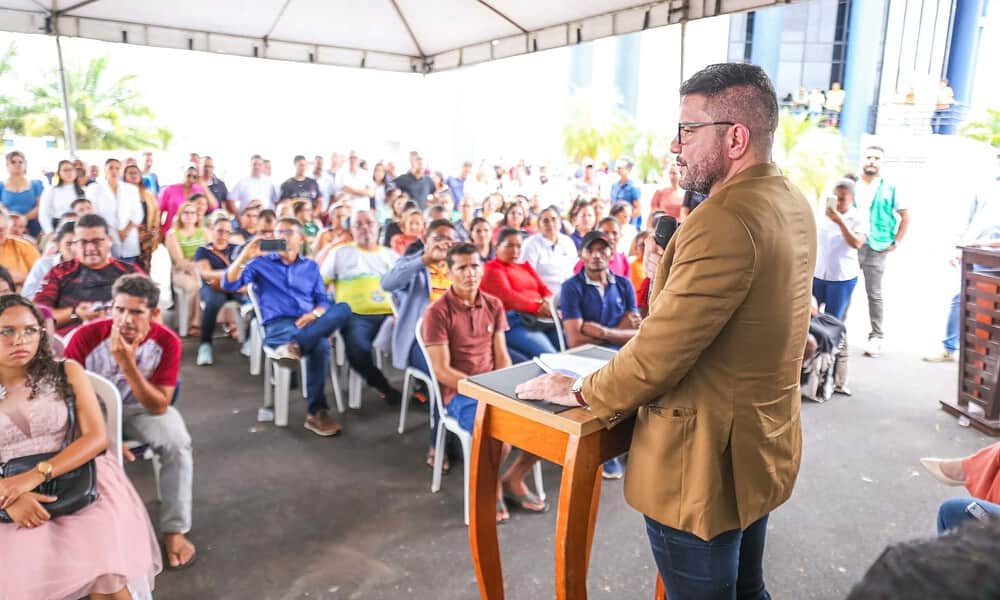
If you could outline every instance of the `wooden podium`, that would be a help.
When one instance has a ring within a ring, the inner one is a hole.
[[[957,396],[955,400],[943,400],[939,403],[945,411],[956,416],[968,418],[971,425],[982,432],[992,436],[1000,435],[1000,333],[1000,250],[965,246],[962,252],[959,333],[960,343]]]
[[[587,598],[586,578],[601,488],[601,466],[603,462],[628,451],[635,419],[628,419],[609,431],[586,408],[573,408],[559,412],[550,404],[517,400],[513,391],[517,384],[543,373],[534,363],[523,363],[509,368],[469,378],[459,383],[459,392],[479,401],[475,423],[470,470],[470,546],[481,597],[488,600],[498,600],[505,597],[495,518],[499,447],[505,442],[563,467],[558,504],[555,540],[555,597],[559,600],[582,600]],[[592,346],[583,346],[568,352],[596,358],[611,356],[610,350]],[[664,599],[662,585],[658,581],[656,599]]]

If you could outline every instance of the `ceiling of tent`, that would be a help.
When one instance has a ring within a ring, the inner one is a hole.
[[[428,73],[696,19],[792,2],[788,0],[675,0],[639,2],[632,0],[255,0],[252,4],[242,0],[0,0],[0,30],[24,33],[44,33],[142,45],[214,52],[243,56],[409,72]]]

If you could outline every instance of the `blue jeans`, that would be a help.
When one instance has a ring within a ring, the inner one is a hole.
[[[457,420],[461,428],[471,434],[474,427],[475,420],[478,404],[476,400],[468,396],[461,394],[456,394],[446,407],[446,412],[451,416]]]
[[[227,301],[234,300],[242,303],[244,298],[241,294],[218,291],[207,285],[202,285],[199,291],[200,298],[204,305],[202,312],[200,342],[211,345],[213,333],[216,326],[218,314],[222,307]]]
[[[965,509],[974,502],[980,506],[988,515],[995,518],[1000,517],[1000,505],[969,497],[951,498],[943,502],[939,508],[937,523],[937,530],[939,535],[956,528],[963,523],[977,519]]]
[[[329,408],[325,396],[325,386],[331,349],[328,338],[345,324],[351,316],[350,307],[345,303],[332,304],[322,316],[306,326],[300,329],[295,326],[296,317],[285,317],[274,319],[266,324],[264,344],[273,347],[292,342],[298,344],[302,357],[307,359],[307,390],[308,412],[312,414]]]
[[[946,335],[944,340],[942,341],[944,348],[950,352],[956,352],[959,348],[960,321],[962,298],[961,290],[952,297],[946,328]]]
[[[814,277],[812,289],[819,305],[824,307],[823,312],[843,321],[854,289],[857,283],[857,277],[846,281],[828,281]]]
[[[556,353],[559,345],[555,329],[544,331],[534,331],[525,327],[518,311],[507,311],[506,315],[510,328],[505,335],[508,347],[512,351],[530,359],[538,356],[543,353]]]
[[[389,390],[390,386],[383,373],[376,367],[373,357],[373,342],[380,328],[388,315],[364,315],[352,313],[343,330],[346,358],[351,367],[364,378],[368,385],[384,393]]]
[[[771,600],[764,583],[762,568],[767,519],[766,515],[744,530],[730,530],[706,541],[690,533],[668,527],[646,516],[647,531],[655,561],[665,585],[669,600]]]

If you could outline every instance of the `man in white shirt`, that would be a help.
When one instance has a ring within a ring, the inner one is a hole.
[[[121,164],[117,159],[111,158],[105,162],[105,177],[89,185],[85,190],[87,199],[91,202],[96,213],[105,219],[111,232],[110,236],[112,243],[111,254],[114,258],[134,261],[140,254],[138,227],[143,221],[143,210],[138,188],[134,185],[120,180]]]
[[[320,192],[320,200],[314,208],[314,212],[319,212],[327,210],[334,194],[334,179],[329,173],[324,170],[324,158],[320,155],[315,155],[313,169],[313,177],[316,181]]]
[[[323,261],[320,272],[325,282],[333,285],[337,302],[345,302],[351,307],[351,316],[342,331],[345,343],[346,356],[351,368],[363,377],[368,385],[379,391],[388,404],[398,404],[401,397],[399,391],[391,387],[385,376],[375,365],[372,354],[374,340],[384,322],[392,314],[388,293],[381,289],[381,278],[395,263],[397,256],[393,251],[378,244],[379,225],[371,210],[361,210],[354,215],[351,225],[354,242],[334,249]]]
[[[373,180],[370,172],[359,166],[359,158],[353,149],[349,154],[348,165],[338,173],[337,182],[341,190],[348,195],[347,201],[351,206],[352,214],[371,209],[371,198],[374,194]]]
[[[251,200],[256,200],[260,201],[262,209],[273,209],[278,195],[270,179],[265,175],[264,160],[260,155],[252,155],[251,160],[251,173],[249,177],[241,179],[229,193],[229,198],[235,203],[235,207],[238,212],[242,212]]]

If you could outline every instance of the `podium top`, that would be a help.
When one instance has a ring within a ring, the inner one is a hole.
[[[458,392],[478,400],[516,414],[554,429],[578,436],[586,435],[603,428],[603,424],[585,407],[565,407],[544,402],[516,399],[514,391],[517,385],[544,373],[534,362],[525,362],[503,369],[470,377],[459,382]],[[578,355],[584,357],[610,359],[616,352],[605,348],[587,344],[560,354]]]

